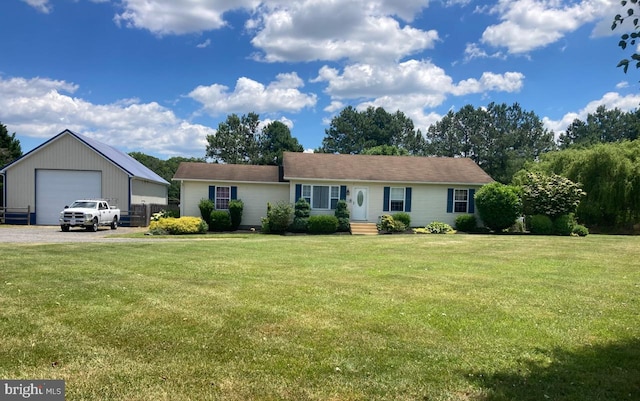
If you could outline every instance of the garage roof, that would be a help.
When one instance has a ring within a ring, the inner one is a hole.
[[[20,158],[5,166],[0,172],[3,173],[11,166],[16,164],[28,157],[32,154],[40,150],[53,141],[65,135],[71,135],[122,169],[131,177],[139,178],[166,185],[170,185],[167,181],[127,154],[116,149],[110,146],[86,136],[75,133],[67,129],[24,155]]]

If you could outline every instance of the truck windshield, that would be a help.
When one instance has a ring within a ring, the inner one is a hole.
[[[96,208],[96,202],[76,201],[69,207],[74,208]]]

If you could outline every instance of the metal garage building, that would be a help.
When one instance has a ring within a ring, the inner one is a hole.
[[[31,224],[46,225],[57,225],[60,211],[75,200],[85,198],[108,198],[123,211],[132,210],[132,205],[141,204],[153,204],[166,205],[168,200],[168,182],[125,153],[107,145],[69,130],[65,130],[51,139],[0,170],[4,178],[4,208],[30,208],[29,220]]]

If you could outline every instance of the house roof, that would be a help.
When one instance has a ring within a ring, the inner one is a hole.
[[[275,183],[282,182],[281,168],[277,166],[253,165],[220,164],[187,162],[182,162],[179,167],[174,176],[173,180],[205,180],[249,182],[256,182]]]
[[[284,152],[284,167],[257,165],[216,164],[185,162],[181,163],[173,178],[178,181],[185,180],[253,182],[266,182],[275,183],[293,179],[302,180],[368,181],[415,183],[478,184],[490,183],[494,180],[469,158],[352,155],[288,152]]]
[[[288,180],[295,179],[400,182],[480,184],[490,183],[494,180],[478,166],[473,160],[466,158],[397,156],[358,155],[284,152],[284,178]]]
[[[139,178],[167,185],[171,185],[167,181],[127,154],[96,140],[73,132],[67,129],[24,155],[18,159],[4,167],[0,172],[4,173],[10,166],[16,164],[40,150],[50,143],[65,135],[71,135],[126,172],[131,177]]]

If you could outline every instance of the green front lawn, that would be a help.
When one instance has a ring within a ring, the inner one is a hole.
[[[169,242],[155,241],[103,244],[0,245],[0,377],[7,379],[66,379],[67,400],[592,400],[640,400],[640,237],[589,236],[585,238],[487,235],[291,236],[245,235]]]

